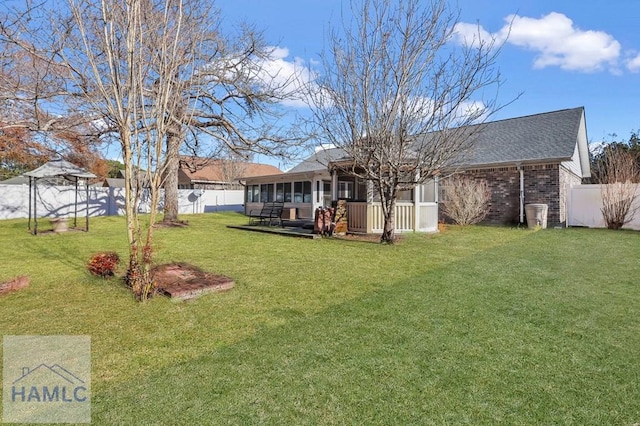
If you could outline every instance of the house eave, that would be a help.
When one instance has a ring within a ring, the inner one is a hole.
[[[273,183],[282,182],[290,182],[304,180],[312,180],[317,177],[321,176],[325,177],[329,177],[329,173],[328,170],[317,171],[300,172],[292,173],[287,173],[271,175],[257,176],[242,178],[241,182],[245,184]]]
[[[535,159],[523,160],[512,160],[500,162],[489,163],[467,164],[444,168],[446,170],[460,170],[481,169],[496,168],[515,167],[525,165],[559,164],[566,161],[571,161],[571,157],[560,157],[556,158]]]

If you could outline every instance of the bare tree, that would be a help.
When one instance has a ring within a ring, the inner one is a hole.
[[[634,206],[637,198],[640,179],[640,170],[636,153],[624,147],[614,146],[605,147],[597,163],[598,181],[601,185],[602,205],[601,209],[605,223],[609,229],[619,229],[632,220],[637,210]]]
[[[104,135],[112,135],[120,142],[125,171],[125,206],[130,254],[127,279],[137,297],[143,300],[153,291],[153,283],[149,274],[153,256],[153,233],[161,187],[169,189],[169,204],[172,193],[177,195],[178,152],[185,138],[195,146],[203,143],[196,135],[204,134],[235,151],[258,150],[277,154],[285,142],[294,138],[277,136],[276,127],[265,122],[269,112],[264,105],[273,104],[284,95],[277,76],[266,73],[261,66],[269,50],[252,32],[243,32],[237,44],[223,38],[218,27],[220,20],[210,2],[201,0],[51,0],[32,8],[29,3],[21,9],[11,9],[1,21],[0,32],[5,44],[41,61],[58,72],[51,74],[57,105],[65,105],[96,125]],[[142,194],[151,201],[150,219],[141,220],[138,210]],[[169,212],[168,217],[177,216],[177,203],[175,210]],[[141,181],[149,188],[140,188]]]
[[[458,17],[456,12],[449,9],[445,0],[422,1],[418,0],[352,0],[350,14],[344,18],[343,28],[330,34],[329,54],[324,54],[322,72],[315,82],[318,86],[310,94],[314,108],[315,119],[327,141],[344,150],[352,162],[347,171],[370,181],[380,197],[384,218],[381,242],[393,242],[395,233],[394,212],[399,191],[410,189],[432,177],[436,173],[451,165],[469,149],[471,137],[482,127],[465,125],[482,122],[495,110],[495,99],[481,100],[472,98],[500,82],[495,62],[498,51],[493,42],[478,38],[470,45],[456,47],[452,42]]]
[[[441,200],[440,207],[447,216],[457,224],[465,226],[478,223],[484,219],[488,214],[490,209],[491,193],[486,180],[480,180],[469,177],[454,176],[448,180],[444,187],[444,200]]]
[[[99,176],[105,176],[106,167],[98,152],[100,142],[95,130],[87,120],[73,108],[66,109],[56,109],[51,107],[60,101],[66,90],[62,85],[59,77],[65,70],[50,61],[49,57],[40,57],[22,49],[14,44],[2,42],[2,32],[0,32],[0,173],[19,174],[43,164],[51,158],[60,156],[77,165],[90,169]],[[0,29],[5,29],[6,23],[1,22]]]
[[[220,156],[219,163],[222,180],[224,182],[230,184],[238,183],[239,179],[245,176],[248,168],[248,164],[245,158],[240,158],[232,152],[228,152]]]
[[[183,2],[179,0],[66,0],[63,4],[53,1],[43,3],[38,7],[12,11],[9,19],[3,19],[2,33],[5,42],[49,64],[49,68],[62,69],[53,76],[57,87],[61,89],[56,95],[68,106],[75,102],[83,115],[99,120],[107,132],[115,133],[120,143],[125,167],[125,206],[130,257],[127,273],[127,281],[138,299],[145,300],[154,289],[150,274],[153,252],[153,232],[163,171],[165,142],[172,124],[171,117],[179,97],[175,95],[173,80],[179,71],[175,58],[185,28]],[[147,183],[151,209],[149,220],[140,220],[138,206],[144,191],[138,185],[142,181]]]
[[[268,65],[273,58],[275,48],[266,44],[261,33],[244,24],[237,33],[225,34],[220,30],[220,16],[211,3],[203,0],[188,0],[190,13],[185,13],[185,22],[189,28],[185,33],[175,60],[180,62],[179,71],[171,83],[178,101],[170,116],[171,124],[167,139],[164,222],[178,221],[178,177],[180,148],[186,144],[187,150],[194,154],[204,151],[207,158],[218,158],[229,152],[239,159],[248,158],[253,152],[285,157],[292,155],[292,148],[300,146],[306,138],[297,125],[276,125],[282,114],[279,102],[295,94],[293,79],[270,71]]]
[[[145,300],[154,289],[150,271],[153,254],[153,233],[162,182],[166,140],[172,129],[171,115],[179,101],[172,82],[179,71],[180,62],[176,60],[183,32],[187,27],[182,19],[185,12],[182,0],[140,0],[127,1],[115,0],[102,0],[98,3],[90,0],[69,0],[71,16],[59,30],[64,36],[65,48],[60,56],[94,110],[102,112],[104,118],[119,136],[125,168],[125,204],[130,255],[127,273],[127,281],[138,298]],[[144,172],[143,182],[147,182],[151,209],[148,221],[141,220],[137,207],[143,192],[138,184]]]
[[[232,153],[221,153],[221,155],[217,155],[215,159],[192,156],[180,156],[180,165],[181,169],[192,173],[210,166],[213,166],[219,173],[217,182],[224,188],[229,189],[231,184],[235,184],[240,185],[238,181],[241,177],[245,176],[249,164],[246,158],[237,156]]]

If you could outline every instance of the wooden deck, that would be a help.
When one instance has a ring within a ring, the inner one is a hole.
[[[254,225],[227,225],[227,228],[244,230],[248,231],[266,233],[295,237],[303,238],[316,239],[321,238],[321,235],[313,233],[313,227],[308,226],[307,222],[301,221],[285,221],[285,227],[276,226]]]

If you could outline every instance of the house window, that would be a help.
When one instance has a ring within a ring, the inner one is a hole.
[[[259,202],[260,190],[260,186],[258,185],[247,185],[247,190],[246,188],[247,193],[246,200],[248,202]]]
[[[304,182],[294,182],[294,203],[312,203],[312,198],[311,183],[309,180]]]
[[[339,181],[338,184],[338,198],[341,199],[345,199],[349,200],[353,199],[353,193],[354,183],[350,181]]]
[[[312,193],[311,186],[312,186],[310,181],[305,181],[307,182],[303,182],[303,202],[307,203],[311,203],[312,201]]]
[[[284,183],[277,183],[276,186],[276,195],[275,200],[279,202],[285,201],[284,200]]]
[[[284,184],[284,202],[291,202],[292,200],[292,186],[291,182],[287,182],[285,183]]]
[[[397,192],[396,201],[402,201],[406,202],[409,201],[413,201],[413,197],[414,191],[412,190],[402,190]],[[373,201],[376,202],[380,202],[380,195],[378,191],[377,190],[373,192]]]
[[[331,201],[332,201],[331,185],[331,181],[323,181],[323,200],[322,198],[323,205],[327,207],[332,205]]]
[[[398,191],[397,200],[398,201],[413,201],[414,190],[402,190]]]
[[[273,202],[274,200],[274,184],[261,184],[260,187],[260,201],[263,202]]]
[[[420,202],[436,202],[436,193],[435,188],[436,190],[435,180],[432,179],[425,182],[419,187],[420,197]]]
[[[356,178],[356,182],[354,200],[361,201],[367,201],[367,181],[363,179],[359,178]]]
[[[302,190],[303,192],[303,187],[302,182],[295,182],[294,185],[294,200],[292,200],[296,203],[302,203],[303,197]]]

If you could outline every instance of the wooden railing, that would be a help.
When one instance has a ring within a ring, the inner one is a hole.
[[[347,227],[350,232],[354,232],[367,233],[367,208],[368,206],[366,202],[347,202]]]
[[[398,202],[395,207],[395,232],[405,232],[414,230],[414,204],[411,202]],[[384,217],[380,203],[372,203],[370,206],[372,221],[371,219],[370,227],[372,233],[382,233],[384,225]]]
[[[368,204],[364,202],[348,202],[347,207],[348,230],[352,232],[381,233],[384,226],[384,217],[381,204],[377,203]],[[414,216],[414,204],[411,202],[397,202],[395,209],[395,228],[396,232],[405,232],[414,230],[415,217]]]

